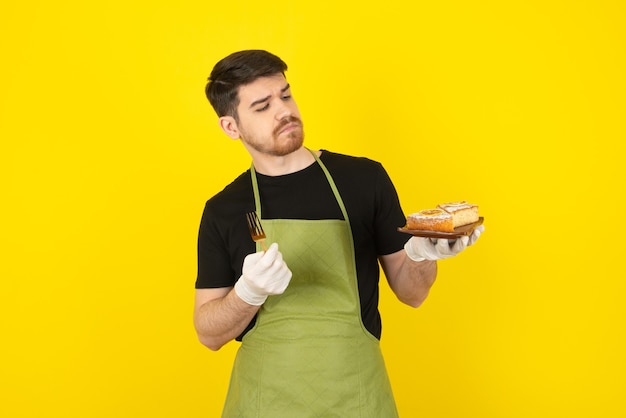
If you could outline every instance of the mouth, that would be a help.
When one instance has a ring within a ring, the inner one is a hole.
[[[283,120],[281,124],[276,128],[275,133],[277,136],[285,133],[289,133],[297,129],[301,129],[302,125],[301,121],[298,118],[292,117],[285,120]]]
[[[289,123],[279,130],[279,134],[287,133],[291,132],[296,129],[300,127],[300,126],[298,123],[292,122],[290,123]]]

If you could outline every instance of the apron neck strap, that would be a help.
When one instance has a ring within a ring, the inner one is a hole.
[[[261,208],[259,191],[257,178],[255,168],[254,170],[254,165],[252,162],[250,169],[254,196],[255,204],[255,209],[260,220],[261,218]]]
[[[343,216],[346,222],[349,222],[348,214],[342,199],[331,175],[326,167],[316,153],[310,149],[306,148],[313,156],[315,160],[321,167],[332,190],[337,202],[339,205]],[[260,219],[262,219],[261,212],[261,204],[257,178],[253,162],[250,168],[256,211]]]

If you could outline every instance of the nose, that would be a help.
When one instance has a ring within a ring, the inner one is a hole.
[[[277,110],[275,114],[276,120],[282,120],[287,117],[291,116],[293,112],[289,104],[281,100],[277,101],[279,102],[276,108]]]

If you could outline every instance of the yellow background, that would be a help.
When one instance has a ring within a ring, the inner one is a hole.
[[[242,146],[221,133],[202,89],[215,61],[238,49],[263,48],[277,53],[289,63],[288,77],[303,115],[309,147],[367,156],[382,162],[394,180],[407,213],[444,201],[466,199],[479,204],[487,228],[479,244],[453,260],[440,263],[440,275],[428,301],[417,311],[401,305],[382,284],[383,348],[402,417],[626,417],[624,233],[616,220],[623,214],[626,89],[625,7],[623,1],[459,1],[313,2],[91,1],[5,1],[0,8],[0,178],[1,184],[0,417],[216,417],[220,412],[237,343],[212,353],[196,341],[192,320],[196,235],[204,202],[250,165]]]

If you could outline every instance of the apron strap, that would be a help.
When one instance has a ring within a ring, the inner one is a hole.
[[[309,150],[324,172],[327,179],[335,197],[340,207],[345,220],[349,225],[349,220],[346,208],[337,188],[335,183],[331,175],[326,167],[316,153],[310,150]]]
[[[254,196],[255,204],[255,209],[260,220],[261,218],[262,220],[261,214],[261,210],[260,197],[257,178],[255,168],[254,170],[254,165],[252,162],[250,169]]]
[[[316,153],[311,150],[306,148],[313,156],[322,169],[331,188],[338,204],[340,207],[344,219],[349,227],[349,220],[346,208],[332,177],[326,167]],[[250,168],[256,211],[260,219],[262,219],[261,212],[260,196],[259,191],[257,178],[253,162]]]

